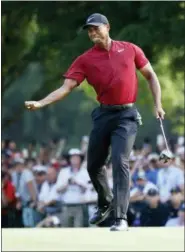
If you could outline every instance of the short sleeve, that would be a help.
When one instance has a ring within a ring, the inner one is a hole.
[[[26,183],[30,182],[30,181],[34,180],[34,178],[32,172],[28,170],[25,170],[24,173],[24,178]]]
[[[135,64],[137,69],[140,69],[144,67],[149,61],[146,57],[142,49],[134,44],[132,44],[133,48],[135,52]]]
[[[79,84],[85,79],[85,75],[83,63],[83,59],[82,56],[79,56],[72,64],[69,68],[65,74],[62,75],[66,78],[67,78],[76,80],[78,83]]]

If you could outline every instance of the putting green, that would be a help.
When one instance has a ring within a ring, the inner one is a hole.
[[[47,228],[39,229],[41,228],[19,229],[2,229],[2,251],[74,251],[184,251],[184,228],[174,228],[176,227],[168,228],[162,227],[160,228],[131,228],[126,232],[110,232],[108,228]]]

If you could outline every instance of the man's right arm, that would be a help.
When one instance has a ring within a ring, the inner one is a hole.
[[[43,99],[38,101],[26,101],[25,103],[25,107],[29,110],[36,110],[50,104],[55,102],[59,100],[61,100],[71,92],[78,84],[78,82],[76,80],[72,79],[65,79],[64,84],[58,89],[51,93]]]

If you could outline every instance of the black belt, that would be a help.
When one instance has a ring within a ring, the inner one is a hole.
[[[134,105],[134,103],[127,103],[129,104],[117,105],[112,105],[100,104],[100,107],[111,110],[119,110],[133,107]]]

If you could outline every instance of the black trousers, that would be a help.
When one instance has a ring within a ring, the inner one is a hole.
[[[126,218],[129,202],[130,190],[129,186],[130,182],[129,171],[129,157],[135,141],[138,127],[138,112],[135,106],[134,107],[118,110],[111,110],[101,107],[97,107],[92,113],[93,128],[90,136],[87,159],[87,169],[94,187],[98,194],[98,206],[101,207],[110,203],[113,202],[114,212],[114,218]],[[111,153],[113,169],[113,194],[108,185],[107,177],[105,168],[103,168],[109,152],[109,147],[111,147]]]

